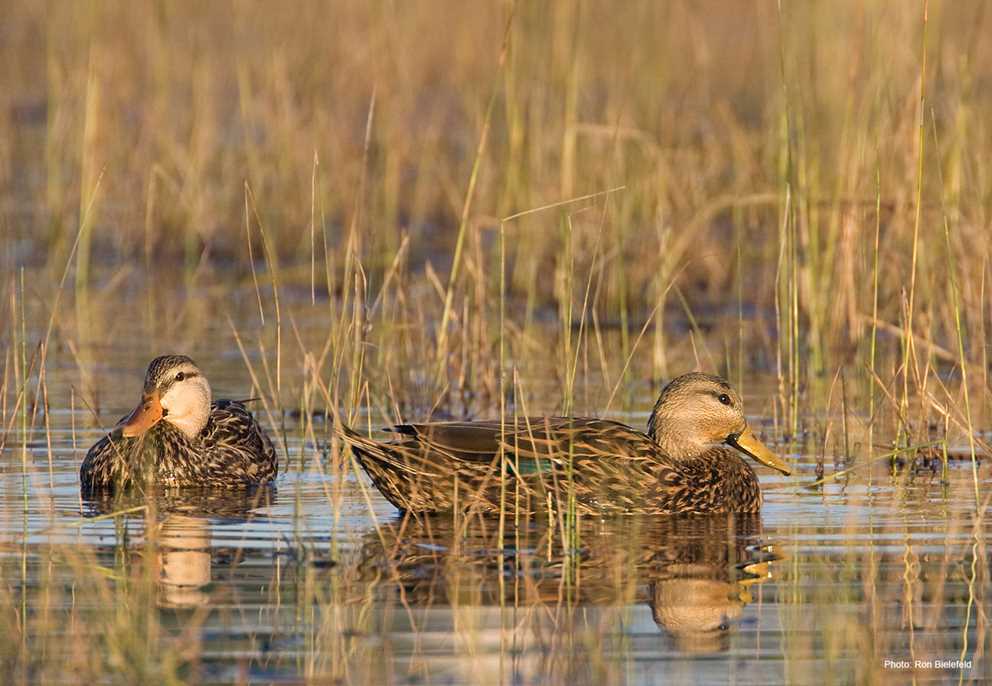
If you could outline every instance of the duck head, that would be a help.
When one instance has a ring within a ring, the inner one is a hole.
[[[747,425],[740,396],[725,380],[717,376],[695,372],[677,377],[664,388],[655,406],[648,423],[648,435],[658,442],[670,457],[688,459],[702,454],[715,445],[726,444],[765,465],[787,475],[791,473],[790,467],[759,440]]]
[[[211,393],[210,385],[192,359],[183,355],[165,355],[154,359],[149,365],[145,378],[141,403],[117,426],[124,437],[136,437],[145,433],[160,421],[166,421],[180,430],[188,437],[192,438],[198,435],[206,425],[210,415]]]

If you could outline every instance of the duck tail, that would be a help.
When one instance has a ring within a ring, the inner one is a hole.
[[[384,490],[377,476],[384,470],[402,474],[409,478],[420,476],[435,477],[436,473],[425,469],[422,460],[418,459],[415,451],[411,452],[410,447],[401,444],[380,442],[352,428],[342,420],[339,414],[335,414],[334,429],[335,433],[350,449],[361,465],[381,490]]]
[[[366,451],[374,455],[378,455],[384,452],[378,443],[366,435],[354,429],[347,423],[345,418],[336,408],[332,408],[331,412],[333,425],[335,434],[348,446],[359,451]]]

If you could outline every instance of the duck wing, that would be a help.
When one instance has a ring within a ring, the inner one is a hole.
[[[500,498],[499,457],[501,447],[506,458],[506,475],[517,481],[531,497],[543,503],[551,493],[561,496],[572,491],[580,505],[603,510],[632,511],[649,499],[660,510],[669,510],[668,497],[688,490],[685,475],[673,467],[656,442],[643,433],[618,422],[600,419],[561,417],[525,417],[501,424],[497,421],[408,424],[392,427],[402,438],[387,445],[393,448],[393,466],[438,485],[455,474],[467,486],[496,508]]]
[[[498,454],[502,429],[499,421],[487,421],[469,422],[456,422],[412,423],[392,426],[387,429],[404,437],[399,440],[405,444],[418,447],[428,453],[439,451],[454,458],[471,462],[489,462]]]
[[[547,460],[558,465],[570,459],[595,460],[612,458],[627,460],[657,459],[660,452],[656,443],[643,433],[618,422],[599,419],[563,417],[522,417],[502,423],[498,421],[414,423],[393,426],[389,429],[404,436],[402,443],[411,448],[415,442],[425,454],[437,452],[468,462],[491,462],[498,454],[501,448],[519,460],[540,462]]]
[[[275,450],[266,432],[241,401],[221,400],[212,404],[210,418],[201,436],[205,456],[210,465],[209,472],[226,481],[238,480],[248,483],[259,483],[271,480],[277,476],[278,462]]]

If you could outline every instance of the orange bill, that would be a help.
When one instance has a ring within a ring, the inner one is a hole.
[[[160,401],[159,392],[157,390],[144,394],[141,403],[118,425],[124,437],[134,437],[142,435],[163,418],[164,414]]]

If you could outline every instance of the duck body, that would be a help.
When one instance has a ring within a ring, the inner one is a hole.
[[[89,450],[80,468],[81,488],[88,492],[157,486],[166,488],[189,487],[239,487],[260,485],[274,480],[278,472],[278,460],[271,441],[244,403],[230,400],[211,401],[210,386],[193,361],[186,356],[170,355],[153,359],[146,375],[141,404]]]
[[[341,434],[378,490],[400,510],[418,512],[468,511],[533,513],[543,510],[567,511],[571,507],[582,514],[646,514],[758,512],[763,500],[755,472],[742,458],[742,452],[787,474],[789,468],[756,439],[744,421],[739,398],[721,378],[691,373],[675,380],[664,390],[645,433],[618,422],[594,418],[548,417],[515,418],[502,424],[498,421],[401,424],[389,429],[399,435],[392,441],[377,441],[342,425]]]
[[[475,507],[486,512],[498,512],[502,496],[505,509],[531,512],[552,506],[565,510],[571,497],[578,511],[587,514],[639,513],[650,514],[733,512],[759,512],[763,500],[755,472],[730,448],[716,447],[690,460],[674,461],[650,437],[623,424],[607,420],[557,417],[521,418],[501,429],[499,422],[407,424],[392,427],[402,438],[380,443],[356,434],[349,438],[361,465],[381,493],[401,511],[438,512]],[[501,449],[506,479],[501,487]]]
[[[276,479],[278,468],[276,454],[271,441],[247,408],[238,401],[222,400],[211,404],[208,423],[199,435],[192,438],[166,422],[160,422],[140,436],[128,437],[112,431],[89,450],[80,468],[80,482],[86,490],[121,489],[153,483],[163,487],[213,487],[258,485]]]

